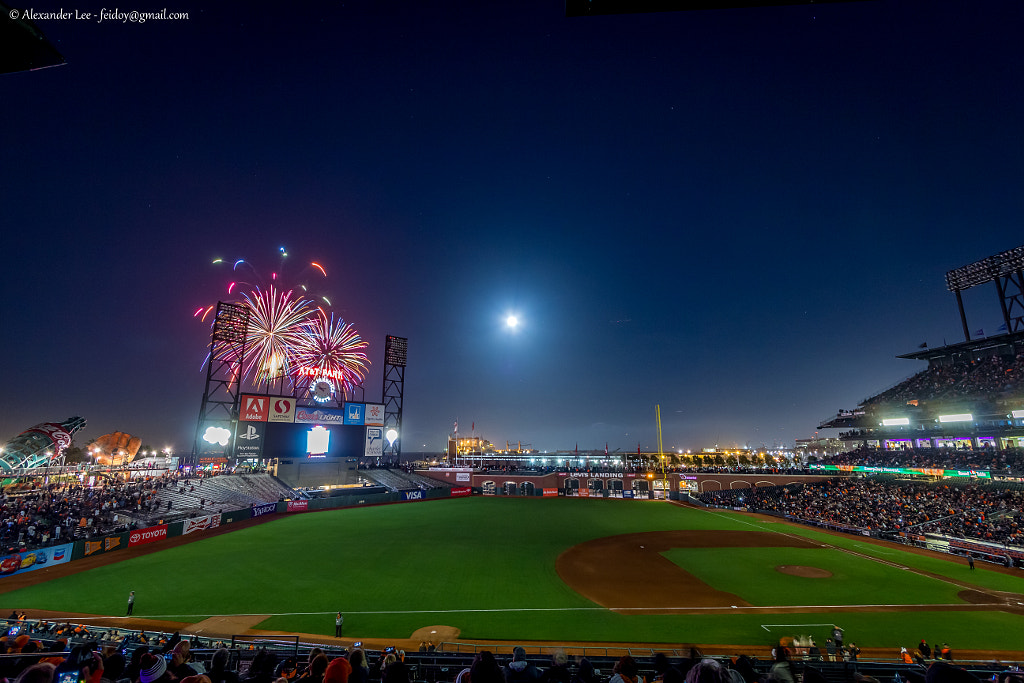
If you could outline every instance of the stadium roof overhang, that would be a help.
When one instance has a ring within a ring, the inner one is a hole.
[[[932,348],[926,348],[910,353],[896,356],[900,358],[907,359],[932,361],[947,358],[958,358],[977,353],[984,355],[991,355],[991,351],[1006,347],[1008,351],[1020,349],[1017,347],[1024,347],[1024,332],[1015,332],[977,340],[968,341]]]
[[[23,10],[8,7],[6,4],[0,2],[0,73],[9,73],[32,70],[65,64],[65,59],[44,35],[34,23],[23,18],[11,19]]]

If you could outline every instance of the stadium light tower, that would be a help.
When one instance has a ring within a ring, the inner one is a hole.
[[[1006,333],[1018,332],[1024,330],[1024,246],[1020,246],[947,272],[945,277],[947,288],[955,294],[966,342],[972,340],[964,309],[961,291],[989,282],[995,282]]]
[[[397,464],[401,453],[401,437],[402,409],[404,390],[404,376],[407,357],[407,338],[387,335],[385,346],[385,362],[383,379],[382,398],[384,405],[384,425],[386,433],[395,432],[395,439],[390,439],[383,451],[386,458]]]

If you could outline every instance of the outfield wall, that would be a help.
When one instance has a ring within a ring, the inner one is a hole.
[[[531,474],[518,472],[477,472],[467,468],[433,468],[428,470],[417,470],[417,473],[452,486],[470,486],[485,492],[492,486],[500,494],[506,490],[505,484],[514,485],[518,495],[542,495],[538,493],[526,494],[523,489],[538,491],[554,489],[588,491],[592,497],[595,491],[637,490],[646,491],[692,492],[696,493],[766,486],[781,486],[797,483],[811,483],[835,478],[835,474],[805,474],[672,472],[668,473],[594,472],[574,472],[568,471]]]
[[[101,554],[109,553],[166,539],[188,535],[231,524],[269,515],[302,513],[323,510],[469,496],[473,492],[468,486],[425,490],[410,490],[362,495],[350,495],[304,500],[255,503],[246,508],[217,513],[89,539],[83,539],[50,547],[20,552],[0,558],[0,578]]]

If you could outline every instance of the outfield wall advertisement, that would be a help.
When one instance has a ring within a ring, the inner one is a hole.
[[[185,520],[182,529],[182,535],[187,535],[202,530],[215,528],[220,525],[221,517],[220,513],[199,518]]]
[[[257,504],[253,503],[251,510],[251,516],[253,518],[275,513],[277,510],[277,503],[267,503]]]
[[[167,538],[168,525],[164,524],[130,532],[128,543],[129,547],[153,542]]]
[[[21,552],[3,557],[0,561],[0,576],[9,576],[68,562],[71,558],[73,543],[68,543],[57,546]]]

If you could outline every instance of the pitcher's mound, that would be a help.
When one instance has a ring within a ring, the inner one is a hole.
[[[775,568],[778,572],[790,575],[806,578],[824,578],[833,577],[832,573],[826,570],[814,567],[795,565],[780,565]]]
[[[456,640],[460,635],[460,629],[451,626],[441,625],[433,625],[420,628],[413,632],[410,638],[415,641],[432,642],[436,645],[441,642],[445,641]]]

